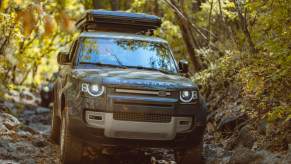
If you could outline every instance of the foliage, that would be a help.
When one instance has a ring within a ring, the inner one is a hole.
[[[203,57],[210,62],[208,69],[201,72],[196,75],[196,80],[202,83],[204,93],[211,92],[208,90],[213,90],[218,92],[222,89],[226,90],[224,86],[226,83],[236,85],[237,89],[241,91],[240,96],[246,109],[252,114],[251,117],[258,118],[268,118],[269,121],[277,121],[281,120],[290,121],[291,113],[291,97],[290,92],[291,82],[290,41],[291,37],[290,32],[290,16],[289,14],[291,9],[288,0],[273,1],[269,0],[265,1],[248,1],[242,6],[247,23],[251,38],[254,42],[255,46],[258,51],[252,54],[246,44],[246,37],[242,32],[242,28],[237,28],[239,18],[235,13],[235,6],[233,2],[224,1],[223,10],[223,22],[231,28],[225,29],[223,26],[214,30],[214,34],[224,40],[213,40],[217,47],[221,50],[223,54],[217,55],[217,53],[211,53]],[[209,2],[202,4],[202,9],[198,14],[199,16],[204,15],[205,19],[205,13],[209,12]],[[214,11],[212,26],[219,27],[220,21],[217,17],[220,12]],[[234,36],[225,36],[224,30],[229,32]],[[202,26],[208,25],[201,17]],[[210,55],[216,56],[216,58],[211,57]],[[236,41],[231,43],[232,40]]]
[[[57,70],[57,65],[55,59],[58,51],[66,49],[67,45],[71,41],[74,36],[74,20],[79,17],[81,11],[83,11],[82,7],[77,0],[68,1],[48,0],[37,0],[33,1],[15,0],[11,1],[5,0],[1,2],[0,23],[0,28],[2,35],[0,37],[0,45],[1,49],[0,53],[1,61],[0,65],[1,73],[0,79],[2,84],[5,86],[12,86],[8,84],[20,85],[25,84],[29,84],[36,85],[50,76],[51,73]]]

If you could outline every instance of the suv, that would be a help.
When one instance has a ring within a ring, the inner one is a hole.
[[[136,147],[171,148],[175,150],[178,162],[185,163],[196,163],[200,158],[202,150],[203,134],[206,122],[206,105],[199,93],[197,85],[187,78],[188,68],[187,62],[182,61],[177,64],[166,40],[146,35],[143,31],[155,29],[161,24],[160,18],[152,15],[130,13],[115,11],[91,10],[76,24],[81,31],[79,36],[72,46],[69,53],[59,53],[58,60],[60,67],[59,76],[54,85],[54,107],[52,111],[52,128],[51,137],[55,142],[60,143],[62,163],[76,163],[82,158],[82,150],[85,145],[95,146],[99,148],[118,147]]]

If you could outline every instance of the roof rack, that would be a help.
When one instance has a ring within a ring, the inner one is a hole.
[[[76,26],[79,30],[84,31],[110,31],[119,32],[136,33],[140,33],[152,31],[160,27],[161,25],[161,19],[157,16],[140,13],[132,13],[120,11],[116,11],[96,10],[88,10],[84,16],[78,21],[77,20]]]

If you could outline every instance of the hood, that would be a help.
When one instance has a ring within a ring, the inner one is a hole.
[[[190,89],[197,89],[197,85],[193,84],[193,83],[190,79],[177,75],[173,75],[162,73],[163,72],[145,70],[135,69],[110,68],[109,68],[102,68],[98,69],[75,69],[72,76],[85,82],[92,83],[97,83],[106,86],[114,86],[124,88],[138,88],[143,89],[141,88],[148,89],[167,90]]]

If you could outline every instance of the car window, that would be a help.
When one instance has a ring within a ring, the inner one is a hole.
[[[82,41],[80,50],[79,59],[79,64],[86,63],[98,63],[114,65],[118,65],[132,67],[137,67],[152,68],[175,73],[177,72],[174,60],[168,47],[166,43],[155,42],[139,40],[119,39],[113,38],[84,38]]]

